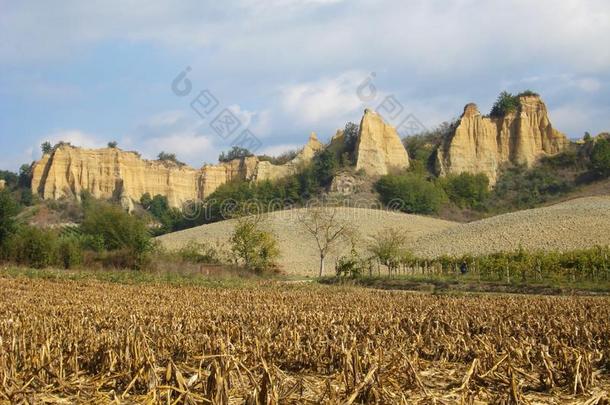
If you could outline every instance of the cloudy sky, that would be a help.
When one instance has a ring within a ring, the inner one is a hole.
[[[474,101],[486,113],[500,91],[536,90],[545,98],[553,125],[573,138],[610,129],[610,3],[606,0],[275,0],[185,0],[181,1],[107,0],[101,3],[77,0],[54,1],[0,0],[0,169],[13,169],[40,157],[40,142],[65,140],[84,147],[99,147],[114,139],[124,149],[137,149],[150,159],[164,150],[197,167],[215,161],[220,151],[228,149],[246,127],[262,143],[259,152],[275,153],[301,145],[313,130],[325,141],[348,121],[358,121],[365,107],[376,108],[385,97],[393,96],[403,107],[394,124],[409,119],[429,128],[458,116],[467,102]],[[240,124],[233,134],[215,132],[211,122],[226,108]],[[198,115],[190,105],[197,98],[200,113],[204,99],[211,113]],[[171,87],[181,71],[189,82],[179,80]],[[201,98],[202,90],[213,97]]]

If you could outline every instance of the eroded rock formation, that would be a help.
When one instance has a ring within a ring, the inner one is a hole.
[[[362,170],[367,174],[373,176],[389,174],[390,172],[403,170],[409,167],[409,157],[395,128],[385,122],[380,115],[371,110],[366,109],[360,124],[359,137],[356,149],[356,170]]]
[[[436,152],[435,166],[439,175],[454,174],[465,172],[486,174],[492,185],[496,183],[499,172],[502,166],[509,163],[531,166],[543,156],[556,154],[565,149],[569,142],[566,136],[553,128],[549,120],[546,106],[539,96],[519,96],[520,107],[516,112],[507,114],[501,117],[483,117],[474,103],[466,105],[463,113],[453,134],[444,140]]]
[[[5,180],[0,179],[0,191],[1,191],[6,187],[6,183]]]
[[[83,149],[66,144],[59,145],[51,154],[46,154],[32,167],[32,190],[44,199],[79,198],[84,189],[99,199],[116,199],[128,210],[146,193],[166,196],[171,207],[180,207],[187,201],[206,198],[221,185],[233,180],[258,180],[275,179],[295,173],[301,165],[308,163],[323,146],[313,133],[309,141],[300,153],[291,161],[283,165],[274,165],[268,162],[261,162],[254,156],[220,163],[216,165],[206,165],[198,169],[168,161],[151,161],[142,159],[136,152],[126,152],[114,147],[94,150]]]

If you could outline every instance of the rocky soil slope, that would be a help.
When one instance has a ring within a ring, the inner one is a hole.
[[[610,244],[610,196],[582,198],[547,207],[516,212],[465,224],[461,224],[422,216],[375,210],[340,208],[340,217],[353,223],[361,233],[360,251],[364,253],[367,240],[378,232],[388,228],[398,228],[407,233],[409,246],[418,256],[433,257],[446,254],[453,255],[488,253],[496,251],[513,251],[522,246],[527,249],[540,250],[568,250]],[[302,228],[297,219],[299,210],[277,212],[266,215],[265,223],[278,237],[282,255],[280,264],[285,273],[316,276],[318,259],[314,240]],[[191,240],[209,243],[219,242],[228,248],[227,241],[234,227],[234,221],[229,220],[166,235],[159,238],[163,245],[170,249],[176,249]],[[327,258],[326,272],[332,274],[337,254]],[[347,247],[343,246],[342,253],[346,253]]]
[[[318,269],[318,253],[313,237],[304,230],[298,219],[303,209],[274,212],[263,216],[263,225],[275,233],[278,239],[281,253],[279,263],[283,271],[289,274],[294,274],[316,276]],[[457,223],[421,216],[377,210],[357,208],[338,208],[337,218],[353,223],[361,234],[360,249],[362,253],[369,237],[387,228],[395,228],[404,229],[410,241],[431,232],[436,232],[457,226]],[[179,248],[191,240],[212,244],[219,243],[229,250],[228,240],[234,228],[235,220],[228,220],[165,235],[158,238],[162,245],[171,250]],[[326,262],[326,270],[328,274],[333,274],[335,261],[338,255],[348,253],[349,249],[348,245],[343,245],[336,253],[327,257]]]

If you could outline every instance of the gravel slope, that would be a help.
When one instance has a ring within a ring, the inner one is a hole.
[[[520,245],[527,249],[540,250],[566,250],[591,247],[597,245],[605,246],[610,244],[610,197],[596,197],[580,198],[547,207],[521,211],[497,216],[474,222],[460,225],[420,237],[411,245],[415,253],[423,256],[432,257],[444,254],[457,255],[468,253],[487,253],[499,251],[512,251],[518,249]]]
[[[360,250],[364,251],[368,239],[379,231],[389,228],[403,229],[407,233],[409,246],[419,256],[432,257],[446,254],[453,255],[485,253],[516,250],[520,245],[527,249],[540,250],[567,250],[602,245],[610,245],[610,196],[581,198],[547,207],[515,212],[465,224],[461,224],[428,217],[375,210],[351,208],[339,208],[339,217],[353,222],[361,234]],[[302,229],[297,220],[298,209],[267,214],[263,223],[278,236],[281,253],[279,263],[286,274],[317,275],[318,255],[314,239]],[[226,243],[234,227],[234,221],[229,220],[169,234],[158,238],[168,249],[176,249],[190,240],[209,243]],[[328,256],[326,263],[327,274],[332,272],[337,255]],[[346,253],[348,247],[344,246],[338,254]]]
[[[313,237],[307,233],[297,221],[298,215],[303,209],[280,211],[264,215],[263,224],[269,229],[274,232],[278,239],[281,253],[279,263],[283,271],[289,274],[308,275],[317,275],[318,267],[318,252]],[[409,240],[413,241],[419,237],[432,232],[438,232],[458,225],[458,223],[427,217],[386,211],[356,208],[338,208],[337,217],[354,223],[361,235],[361,251],[371,236],[384,229],[391,228],[404,229]],[[191,240],[213,244],[218,243],[226,243],[234,228],[234,220],[228,220],[165,235],[158,238],[162,245],[171,250],[179,248]],[[328,273],[333,272],[337,254],[327,256],[326,263],[326,269]],[[337,253],[346,253],[348,246],[342,246]]]

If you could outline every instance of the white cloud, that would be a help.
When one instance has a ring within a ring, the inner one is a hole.
[[[267,155],[272,156],[278,156],[283,153],[288,151],[292,151],[301,149],[305,144],[278,144],[280,145],[275,145],[263,148],[259,154]]]
[[[283,86],[280,91],[281,95],[281,107],[300,124],[316,126],[328,120],[339,120],[351,116],[356,112],[362,109],[363,103],[358,96],[357,89],[367,76],[364,72],[349,71],[332,78],[323,78],[318,80]]]
[[[96,136],[77,129],[70,129],[68,130],[60,130],[50,133],[41,139],[40,142],[49,141],[52,145],[62,141],[71,143],[72,145],[87,148],[99,148],[107,145]]]

